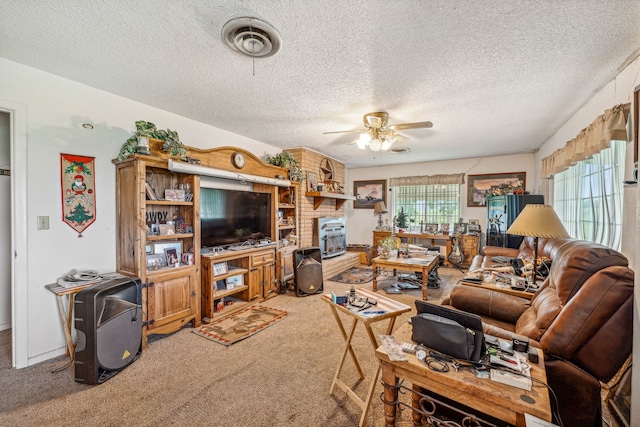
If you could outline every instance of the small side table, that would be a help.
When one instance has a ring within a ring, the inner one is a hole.
[[[329,392],[332,395],[337,384],[363,411],[360,418],[359,427],[363,426],[369,410],[370,403],[380,372],[380,366],[378,366],[369,386],[365,399],[363,400],[348,386],[339,378],[348,352],[350,353],[360,378],[365,378],[351,343],[357,325],[360,321],[365,328],[369,337],[374,353],[379,345],[371,326],[372,323],[388,319],[389,321],[385,335],[391,335],[397,316],[403,313],[411,311],[411,307],[404,304],[365,289],[356,289],[356,296],[363,298],[371,298],[377,300],[377,305],[360,312],[353,312],[343,306],[333,302],[330,295],[324,294],[321,299],[329,304],[345,342],[345,346]],[[354,318],[348,334],[338,313],[339,311]],[[384,312],[377,314],[369,315],[363,314],[367,312]]]
[[[68,288],[55,283],[45,285],[45,288],[50,291],[56,296],[60,319],[61,319],[66,340],[67,352],[73,362],[74,358],[75,344],[72,337],[73,321],[73,310],[75,295],[83,289],[89,286],[105,280],[124,277],[126,276],[116,273],[102,274],[100,279],[90,281],[82,283],[77,286]],[[67,306],[65,309],[64,299],[65,295],[67,298]]]

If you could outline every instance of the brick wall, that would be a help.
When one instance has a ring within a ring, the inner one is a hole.
[[[320,217],[340,217],[344,216],[344,206],[337,210],[335,208],[335,200],[331,199],[326,199],[318,209],[313,210],[313,197],[305,197],[307,182],[305,181],[301,186],[301,191],[298,191],[296,203],[298,204],[298,238],[300,247],[306,247],[313,246],[313,219]],[[288,149],[300,164],[302,171],[315,173],[319,182],[322,178],[320,170],[320,162],[328,156],[303,148]],[[329,158],[334,167],[334,180],[343,185],[345,184],[345,165],[333,159]]]

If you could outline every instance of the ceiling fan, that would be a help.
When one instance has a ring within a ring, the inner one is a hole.
[[[372,151],[387,150],[396,142],[400,142],[409,139],[397,133],[398,130],[430,128],[434,125],[429,121],[388,125],[388,112],[372,112],[364,115],[363,120],[365,128],[340,131],[324,132],[324,134],[328,134],[354,132],[360,132],[360,137],[349,144],[356,144],[359,148],[364,149],[368,146]]]

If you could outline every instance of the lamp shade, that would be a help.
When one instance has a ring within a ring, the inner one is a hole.
[[[374,208],[374,215],[383,214],[384,214],[388,213],[387,208],[384,202],[383,201],[379,201],[375,203]]]
[[[527,204],[506,232],[508,234],[537,237],[550,238],[568,238],[570,236],[555,212],[552,206],[548,205],[534,204]]]

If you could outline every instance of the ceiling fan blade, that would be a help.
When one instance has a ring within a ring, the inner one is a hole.
[[[429,121],[423,121],[425,122],[406,123],[402,124],[390,125],[389,128],[396,130],[416,129],[423,128],[431,128],[433,125],[433,123]]]
[[[323,132],[323,134],[332,134],[341,133],[360,132],[365,132],[368,130],[364,129],[353,129],[349,130],[337,131]]]

